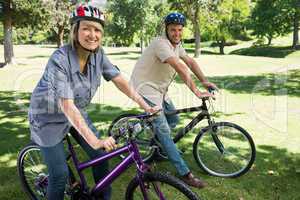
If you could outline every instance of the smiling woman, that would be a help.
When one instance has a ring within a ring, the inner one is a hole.
[[[156,112],[158,108],[153,108],[144,102],[143,98],[130,87],[128,83],[121,75],[117,67],[112,64],[106,56],[101,46],[101,40],[103,35],[104,15],[99,9],[88,4],[79,4],[71,14],[70,22],[72,26],[70,43],[56,50],[51,56],[46,67],[43,75],[33,92],[31,97],[29,111],[29,118],[31,135],[31,139],[40,146],[42,155],[49,172],[48,186],[46,195],[48,200],[60,200],[64,199],[64,192],[66,183],[68,179],[68,169],[64,150],[63,139],[69,131],[75,139],[89,156],[90,158],[94,158],[104,153],[102,149],[109,151],[116,147],[115,140],[111,137],[102,139],[98,139],[99,134],[86,112],[85,109],[90,103],[97,89],[100,85],[102,75],[107,81],[111,80],[117,87],[120,90],[135,101],[147,112]],[[104,162],[99,165],[93,167],[93,175],[96,182],[108,173],[108,163]],[[111,188],[108,187],[99,194],[100,199],[109,200],[111,195]]]

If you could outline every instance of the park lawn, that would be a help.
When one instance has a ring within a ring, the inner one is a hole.
[[[205,72],[211,81],[217,83],[221,90],[215,102],[216,116],[216,121],[231,121],[239,124],[251,133],[256,144],[257,150],[257,158],[254,166],[249,173],[239,178],[233,179],[225,179],[206,175],[198,167],[193,159],[191,145],[198,129],[192,134],[182,140],[178,145],[185,150],[184,157],[191,169],[209,183],[209,188],[202,190],[194,190],[204,199],[241,199],[245,200],[260,199],[300,199],[300,146],[299,127],[300,111],[299,107],[300,101],[300,74],[299,57],[294,55],[300,55],[298,50],[283,58],[242,56],[233,54],[224,56],[216,55],[203,55],[196,60],[202,65]],[[0,189],[0,200],[8,199],[17,200],[26,198],[20,187],[16,169],[16,162],[17,154],[24,145],[29,142],[29,132],[26,112],[31,91],[40,77],[48,57],[54,50],[53,46],[25,46],[16,46],[17,65],[0,69],[0,178],[1,182]],[[89,108],[89,113],[98,128],[105,131],[110,123],[118,114],[130,111],[137,112],[134,102],[128,100],[110,83],[105,82],[101,87],[93,100],[93,104]],[[112,62],[120,67],[125,77],[129,78],[133,66],[140,54],[136,48],[104,48]],[[199,100],[195,99],[181,81],[177,79],[170,89],[169,94],[177,107],[186,107],[199,104]],[[113,184],[113,200],[117,200],[124,196],[124,192],[127,184],[132,177],[133,169],[132,167]],[[174,175],[176,170],[167,162],[160,162],[155,166],[158,171],[171,171]],[[188,121],[188,116],[182,116],[180,127]],[[114,159],[111,166],[120,160]],[[203,121],[200,126],[207,126]],[[273,176],[268,173],[274,171]],[[1,56],[4,50],[0,49]]]

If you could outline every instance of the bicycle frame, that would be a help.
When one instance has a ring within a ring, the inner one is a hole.
[[[79,175],[83,191],[88,192],[88,194],[92,195],[99,192],[109,185],[120,175],[127,169],[130,164],[136,163],[137,171],[137,177],[140,183],[142,183],[141,178],[144,172],[145,172],[150,168],[145,164],[144,164],[141,157],[137,146],[134,140],[130,140],[128,144],[113,151],[105,154],[95,159],[89,160],[90,161],[81,162],[78,160],[72,144],[68,135],[66,137],[68,145],[69,150],[76,169]],[[107,174],[107,175],[97,182],[90,192],[85,177],[82,172],[85,169],[93,166],[117,156],[121,154],[127,153],[128,151],[129,155],[118,164],[114,168],[112,171]],[[143,195],[146,191],[142,184],[141,184],[140,184]],[[147,197],[144,198],[147,199]]]
[[[209,113],[208,110],[205,100],[202,100],[202,105],[200,106],[187,108],[179,109],[170,112],[164,113],[167,115],[173,115],[183,113],[192,112],[201,111],[198,115],[191,120],[186,126],[178,131],[173,139],[174,143],[176,143],[181,139],[191,130],[201,121],[205,118],[209,119],[208,120],[208,124],[211,125],[212,125],[212,121]]]
[[[180,140],[191,130],[201,121],[205,118],[209,119],[208,120],[208,125],[212,127],[213,123],[214,123],[208,111],[208,109],[205,101],[207,100],[203,99],[202,100],[202,105],[197,107],[194,107],[179,109],[169,112],[165,113],[167,115],[175,115],[175,114],[191,112],[201,111],[198,115],[191,120],[186,126],[178,131],[173,139],[173,142],[176,143]],[[223,153],[224,151],[224,147],[222,143],[216,134],[212,134],[212,138],[216,145],[220,153]],[[215,132],[213,128],[213,133]]]

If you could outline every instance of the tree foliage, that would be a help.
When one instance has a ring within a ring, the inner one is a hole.
[[[112,13],[112,17],[110,25],[108,27],[108,31],[112,34],[113,40],[120,43],[120,45],[130,45],[133,41],[134,35],[142,26],[144,18],[145,12],[145,8],[148,4],[147,0],[112,0],[109,6],[109,12]]]
[[[204,24],[204,27],[211,37],[212,40],[215,40],[220,49],[220,53],[224,55],[224,48],[226,44],[226,41],[233,39],[242,38],[246,33],[245,29],[247,17],[249,16],[250,12],[250,6],[248,0],[223,0],[214,5],[207,9],[207,13],[203,13],[206,15],[206,20]]]
[[[108,26],[108,30],[114,41],[120,45],[129,45],[133,43],[136,35],[140,40],[141,45],[144,42],[148,43],[151,38],[159,32],[159,29],[163,16],[167,13],[168,7],[165,2],[161,2],[154,0],[111,0],[109,6],[108,13],[110,13],[110,18]]]
[[[252,9],[251,20],[251,29],[253,30],[253,34],[260,38],[266,37],[268,40],[268,44],[270,45],[273,38],[279,36],[284,35],[290,32],[291,28],[289,24],[290,19],[289,18],[284,11],[287,7],[287,0],[258,0],[253,10]]]
[[[59,47],[63,45],[64,38],[65,32],[68,32],[69,28],[69,15],[74,6],[70,0],[44,0],[43,4],[47,11],[46,10],[45,16],[47,16],[47,25],[49,29],[53,32],[56,37],[57,46]]]
[[[175,9],[182,12],[186,15],[188,19],[192,21],[194,35],[195,41],[195,50],[194,55],[195,57],[199,57],[200,53],[200,44],[201,40],[200,31],[200,10],[204,10],[208,7],[213,3],[216,1],[214,0],[171,0],[167,1],[171,4],[171,8]]]

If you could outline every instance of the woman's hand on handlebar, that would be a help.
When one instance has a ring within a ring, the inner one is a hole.
[[[98,140],[98,148],[101,149],[99,148],[105,149],[106,152],[109,152],[116,148],[117,148],[116,142],[114,138],[112,137],[108,137],[103,139]]]
[[[145,109],[146,112],[151,114],[155,114],[161,111],[161,108],[157,106],[152,107],[150,106]]]

